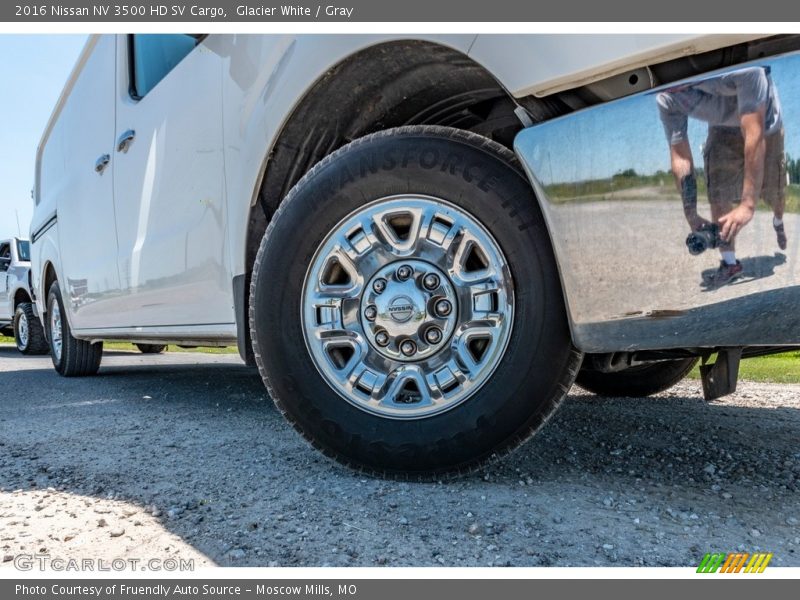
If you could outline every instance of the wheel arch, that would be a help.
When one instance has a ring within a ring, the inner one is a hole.
[[[42,280],[42,296],[40,300],[43,307],[42,314],[46,313],[47,305],[47,298],[51,287],[54,282],[58,280],[58,278],[55,266],[51,261],[47,261],[43,268],[41,282]]]
[[[28,291],[23,287],[19,287],[14,293],[13,308],[14,312],[20,303],[27,302],[31,302],[32,300],[31,296]]]
[[[461,51],[434,41],[401,39],[386,41],[361,49],[340,61],[315,80],[299,98],[265,153],[242,239],[245,271],[234,280],[237,323],[246,322],[248,293],[236,293],[236,289],[248,290],[255,256],[270,219],[289,190],[318,162],[347,143],[371,133],[400,126],[422,124],[441,125],[474,132],[494,140],[511,149],[515,134],[523,127],[514,113],[516,101],[491,72]],[[238,330],[247,337],[238,344],[244,359],[250,346],[249,331],[246,326]]]
[[[332,67],[311,84],[292,109],[265,154],[262,170],[253,196],[256,200],[251,207],[245,249],[245,265],[251,265],[267,223],[287,193],[302,176],[323,158],[345,144],[370,133],[403,125],[436,124],[474,131],[492,138],[510,148],[516,131],[522,127],[512,112],[516,105],[512,97],[489,71],[459,50],[432,41],[416,40],[393,40],[366,47],[352,54]]]

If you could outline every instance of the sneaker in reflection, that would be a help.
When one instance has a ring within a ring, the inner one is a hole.
[[[778,245],[781,250],[785,250],[787,247],[787,239],[785,231],[784,223],[779,224],[781,225],[774,226],[775,232],[776,232],[777,240]]]
[[[706,278],[706,282],[712,286],[717,287],[725,285],[741,277],[743,270],[743,266],[738,259],[734,265],[730,265],[721,260],[718,269],[712,273]]]

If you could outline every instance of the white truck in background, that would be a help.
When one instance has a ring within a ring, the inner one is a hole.
[[[0,334],[14,337],[17,348],[21,353],[30,355],[45,354],[49,351],[42,324],[36,312],[30,285],[30,243],[27,239],[11,238],[0,240]]]
[[[687,226],[670,172],[670,145],[659,122],[658,94],[701,89],[708,81],[757,63],[779,88],[796,89],[798,36],[710,35],[128,35],[91,36],[44,131],[36,159],[35,212],[31,228],[34,291],[56,370],[65,377],[97,374],[104,340],[122,339],[141,344],[233,345],[248,364],[257,365],[271,396],[293,426],[326,455],[361,471],[400,477],[431,477],[468,471],[514,449],[542,426],[576,380],[592,391],[645,395],[671,387],[700,360],[708,399],[732,391],[740,358],[800,345],[800,324],[794,319],[797,234],[788,215],[789,257],[753,256],[739,285],[700,289],[702,268],[719,264],[712,251],[697,258],[686,253]],[[768,253],[775,244],[770,222],[758,215],[742,237],[741,252]],[[788,141],[794,123],[784,122]]]

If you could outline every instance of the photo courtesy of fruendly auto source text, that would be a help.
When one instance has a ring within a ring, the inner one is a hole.
[[[216,0],[16,0],[0,6],[0,469],[0,598],[19,600],[261,600],[275,598],[359,600],[560,597],[793,597],[800,574],[800,5],[772,0],[724,3],[569,0],[555,5],[509,0],[345,0],[329,3]]]

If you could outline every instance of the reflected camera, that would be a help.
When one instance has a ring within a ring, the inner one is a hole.
[[[698,230],[689,234],[686,240],[686,245],[691,255],[698,255],[709,249],[715,249],[724,245],[724,241],[720,238],[720,230],[718,225],[713,223],[703,226]]]

